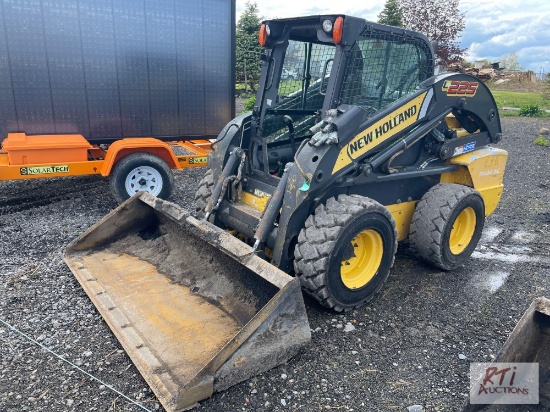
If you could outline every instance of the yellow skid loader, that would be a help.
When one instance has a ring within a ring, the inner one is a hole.
[[[196,193],[196,219],[177,206],[143,193],[129,200],[75,241],[67,250],[66,261],[165,407],[171,411],[189,407],[199,400],[287,360],[311,339],[300,287],[321,304],[336,311],[353,309],[371,299],[381,288],[393,264],[398,241],[408,238],[413,251],[421,258],[442,269],[450,270],[465,263],[478,243],[486,216],[493,212],[499,202],[507,152],[488,146],[501,140],[501,128],[497,108],[489,89],[475,78],[461,74],[434,74],[434,57],[431,43],[421,34],[340,14],[265,21],[260,30],[262,72],[254,110],[231,121],[220,133],[207,160],[209,168]]]

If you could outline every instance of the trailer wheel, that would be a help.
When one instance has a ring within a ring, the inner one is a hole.
[[[397,233],[394,219],[388,209],[374,200],[358,195],[339,195],[337,199],[331,197],[325,204],[317,207],[314,214],[309,216],[299,235],[295,253],[294,268],[304,290],[321,304],[336,311],[352,309],[370,300],[379,291],[389,275],[397,248]]]
[[[198,188],[195,194],[195,213],[198,218],[202,219],[205,215],[205,210],[214,188],[214,179],[212,169],[208,169],[198,186]]]
[[[480,194],[472,188],[457,184],[438,184],[430,189],[422,198],[416,207],[413,217],[409,236],[411,249],[414,254],[431,264],[443,270],[451,270],[457,267],[471,256],[481,236],[485,219],[484,203]]]
[[[162,159],[149,153],[133,153],[122,158],[114,167],[110,178],[111,189],[117,201],[122,202],[132,196],[139,191],[146,191],[160,198],[167,199],[172,193],[174,183],[172,171]]]

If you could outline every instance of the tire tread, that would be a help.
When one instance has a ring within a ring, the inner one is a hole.
[[[461,200],[470,195],[479,195],[477,191],[470,187],[458,184],[450,183],[444,183],[433,186],[422,198],[417,205],[411,224],[409,235],[409,239],[410,249],[412,253],[436,267],[445,270],[450,270],[453,268],[445,260],[442,254],[445,227],[448,219],[454,209]]]
[[[214,184],[213,170],[208,169],[203,177],[199,183],[197,190],[195,194],[195,215],[199,218],[203,218],[205,215],[205,210],[209,200],[212,195]]]
[[[394,239],[392,258],[390,268],[394,265],[397,246],[397,232],[393,217],[388,209],[374,200],[358,195],[342,195],[335,198],[329,198],[324,205],[322,204],[316,208],[315,214],[309,216],[298,237],[298,243],[296,247],[294,264],[295,270],[305,292],[324,306],[338,312],[355,309],[371,299],[381,289],[387,276],[379,284],[374,292],[360,302],[350,306],[344,306],[331,296],[328,286],[328,267],[331,253],[338,237],[345,228],[347,224],[362,214],[370,212],[380,213],[393,223]]]

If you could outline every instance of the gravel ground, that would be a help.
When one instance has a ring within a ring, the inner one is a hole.
[[[469,362],[490,361],[500,349],[524,311],[535,297],[547,295],[550,287],[550,149],[532,144],[541,126],[550,126],[550,120],[507,118],[503,120],[504,138],[499,146],[509,151],[510,156],[505,178],[506,189],[499,208],[487,221],[482,242],[466,266],[452,272],[443,272],[418,262],[408,252],[406,244],[400,245],[395,265],[387,283],[374,301],[358,310],[340,315],[328,312],[307,298],[306,303],[312,334],[312,343],[303,353],[286,364],[231,388],[199,404],[198,411],[259,410],[294,410],[315,411],[329,409],[364,411],[402,410],[415,403],[430,411],[458,411],[467,394]],[[61,179],[0,182],[0,321],[8,323],[58,354],[150,410],[163,409],[62,260],[65,246],[80,233],[115,207],[107,180],[96,177],[76,177]],[[2,323],[0,327],[0,411],[66,411],[136,411],[140,409],[116,393],[27,340]],[[190,209],[193,204],[193,196],[204,169],[177,172],[174,202]],[[547,410],[543,405],[528,410]]]

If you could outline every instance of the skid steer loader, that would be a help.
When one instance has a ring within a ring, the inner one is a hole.
[[[196,219],[178,206],[145,193],[134,196],[74,241],[66,251],[67,263],[167,410],[174,411],[190,407],[197,401],[287,360],[311,340],[301,288],[323,305],[337,311],[355,308],[373,297],[389,275],[398,241],[408,239],[416,255],[447,271],[464,263],[477,245],[486,216],[493,212],[499,201],[507,152],[488,146],[502,138],[497,107],[488,89],[474,77],[460,74],[434,75],[433,47],[424,35],[347,16],[330,15],[265,21],[260,30],[262,72],[254,110],[234,119],[222,129],[208,158],[209,168],[196,193]]]
[[[501,140],[501,126],[495,102],[488,88],[475,78],[464,74],[443,74],[434,76],[434,57],[430,42],[422,34],[368,22],[348,16],[322,16],[268,21],[261,26],[260,41],[264,47],[260,84],[253,112],[237,118],[223,129],[209,157],[209,168],[196,193],[196,213],[218,226],[238,233],[241,238],[247,239],[277,267],[298,277],[304,290],[323,305],[338,311],[353,308],[372,298],[388,277],[399,240],[409,239],[411,248],[419,257],[444,270],[451,270],[465,262],[477,245],[486,217],[495,210],[503,190],[502,179],[508,153],[487,145]],[[282,79],[281,73],[300,68],[300,81]]]

